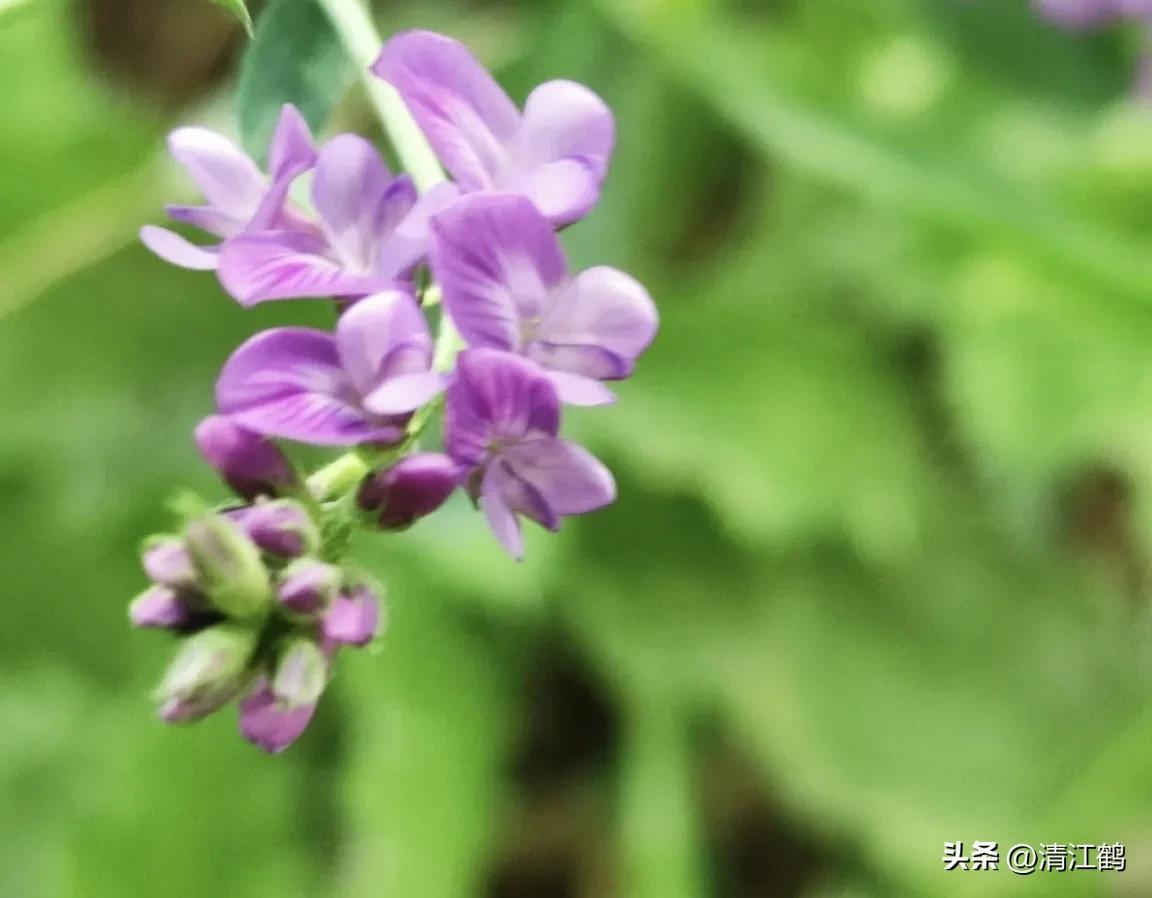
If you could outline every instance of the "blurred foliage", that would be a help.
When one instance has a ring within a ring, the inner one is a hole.
[[[392,626],[380,655],[346,659],[313,731],[283,758],[264,758],[237,739],[230,716],[179,732],[151,719],[147,694],[169,646],[124,627],[124,603],[143,584],[133,557],[138,537],[164,526],[163,503],[177,485],[221,494],[187,437],[210,404],[214,372],[241,338],[284,318],[324,325],[330,313],[306,303],[242,312],[206,276],[165,267],[133,242],[180,184],[159,157],[170,114],[92,77],[79,53],[72,5],[38,0],[0,19],[0,346],[0,733],[0,897],[84,896],[628,898],[1146,895],[1152,890],[1152,723],[1148,617],[1152,460],[1152,113],[1127,96],[1132,45],[1124,34],[1069,35],[1033,18],[1023,0],[567,0],[551,4],[446,0],[380,4],[381,28],[439,27],[471,43],[518,99],[543,78],[572,77],[600,90],[618,112],[620,145],[602,208],[563,237],[575,262],[618,264],[643,278],[659,301],[664,330],[614,408],[569,412],[567,427],[610,461],[621,483],[618,504],[552,535],[532,533],[524,565],[510,564],[464,500],[403,535],[362,539],[359,555],[389,582]],[[942,873],[943,842],[1127,842],[1125,874]],[[337,111],[341,126],[375,130],[356,96]],[[183,111],[182,121],[229,122],[219,104]]]

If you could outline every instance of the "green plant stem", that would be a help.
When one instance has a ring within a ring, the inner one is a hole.
[[[424,137],[400,96],[394,88],[371,73],[370,68],[379,54],[383,42],[367,10],[360,0],[316,0],[332,22],[361,78],[389,139],[404,166],[422,193],[446,179],[434,151]]]

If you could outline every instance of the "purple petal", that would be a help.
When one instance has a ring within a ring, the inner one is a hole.
[[[174,131],[169,135],[168,144],[171,155],[186,168],[211,206],[234,219],[248,221],[259,207],[265,191],[265,178],[250,158],[232,141],[220,134],[203,128],[185,127]]]
[[[615,124],[611,111],[600,97],[584,86],[570,81],[559,80],[542,84],[530,94],[525,107],[523,124],[517,138],[516,167],[523,179],[516,185],[526,192],[545,216],[556,225],[569,224],[585,215],[598,199],[615,141]]]
[[[220,251],[219,280],[224,287],[241,305],[250,306],[264,301],[294,298],[367,295],[390,285],[388,280],[353,272],[325,255],[327,250],[325,242],[308,234],[285,231],[273,231],[240,236],[227,241]]]
[[[271,177],[275,180],[291,173],[298,174],[311,168],[316,163],[316,152],[312,135],[308,125],[294,105],[286,103],[282,108],[280,116],[268,150],[268,163]]]
[[[345,134],[331,139],[319,152],[312,187],[313,201],[332,249],[346,267],[365,275],[372,269],[378,245],[395,229],[417,202],[417,192],[407,175],[393,178],[372,144],[357,135]]]
[[[241,497],[250,500],[262,495],[274,497],[293,490],[298,484],[295,470],[280,448],[263,436],[243,428],[224,416],[212,415],[200,422],[195,431],[195,440],[202,455],[218,472],[226,483]]]
[[[523,442],[507,449],[499,456],[513,475],[537,493],[553,514],[564,516],[582,514],[604,506],[614,501],[616,494],[615,482],[607,468],[585,449],[577,444],[557,438],[545,438]]]
[[[378,249],[374,267],[375,274],[381,278],[399,279],[405,276],[428,255],[432,241],[431,218],[459,197],[459,188],[451,182],[444,182],[437,185],[419,198],[416,204],[399,225]]]
[[[1122,11],[1117,0],[1034,0],[1034,4],[1040,13],[1058,24],[1073,28],[1090,28],[1106,22]]]
[[[312,704],[289,709],[277,700],[266,677],[261,677],[241,702],[239,722],[241,733],[246,740],[268,752],[275,753],[282,751],[299,738],[306,729],[312,718],[316,705]]]
[[[505,550],[518,562],[523,556],[523,538],[520,524],[516,515],[505,499],[505,495],[514,484],[514,480],[502,465],[494,465],[485,472],[482,483],[480,500],[482,511],[491,530]]]
[[[599,380],[563,371],[548,371],[549,378],[556,390],[560,400],[563,404],[588,407],[614,404],[618,397]]]
[[[528,353],[545,367],[599,379],[620,379],[630,375],[636,359],[652,341],[658,328],[658,315],[649,294],[635,279],[613,268],[602,266],[585,270],[558,294],[550,310],[537,327],[534,336],[536,343]]]
[[[142,243],[157,256],[173,265],[192,270],[215,270],[219,262],[219,247],[204,247],[195,245],[180,235],[167,229],[149,225],[141,228],[139,234]]]
[[[384,382],[364,399],[363,404],[372,413],[385,416],[406,414],[426,404],[442,391],[445,377],[438,372],[428,371],[419,373],[401,375]]]
[[[338,598],[323,619],[323,632],[328,639],[341,643],[355,645],[366,645],[374,638],[379,627],[379,611],[378,598],[373,591],[365,587],[358,587]]]
[[[217,403],[221,412],[230,416],[243,426],[257,433],[321,445],[351,445],[372,440],[393,441],[402,437],[402,429],[394,426],[378,426],[369,421],[357,404],[355,390],[340,364],[335,338],[321,332],[303,328],[282,328],[261,333],[246,342],[227,361],[217,383]]]
[[[130,606],[129,614],[132,625],[141,628],[154,628],[177,629],[188,624],[193,619],[193,612],[181,598],[177,591],[167,586],[159,585],[152,587],[135,599]]]
[[[559,427],[559,400],[547,374],[533,363],[516,355],[489,349],[473,349],[462,352],[458,357],[456,370],[447,391],[444,431],[444,444],[447,452],[458,462],[468,465],[480,464],[493,441],[517,442],[529,435],[556,435]]]
[[[418,453],[405,458],[385,470],[378,471],[366,479],[358,492],[357,501],[362,510],[373,512],[380,526],[386,529],[402,529],[439,508],[455,490],[460,480],[461,471],[452,459],[440,453]]]
[[[210,206],[193,206],[168,204],[164,209],[168,217],[174,221],[187,224],[223,239],[239,234],[245,226],[245,221],[235,219]]]
[[[361,300],[342,315],[337,326],[336,341],[341,364],[359,395],[364,397],[380,386],[389,375],[412,373],[413,369],[425,372],[431,364],[433,346],[427,323],[414,297],[405,290],[392,289]],[[389,365],[389,356],[401,346],[413,351],[405,355],[409,364],[405,370],[395,370],[395,364]]]
[[[538,320],[549,311],[552,293],[566,275],[566,260],[551,227],[528,199],[512,194],[489,193],[464,196],[433,219],[432,269],[442,289],[444,307],[469,345],[518,351],[522,332],[527,323]]]
[[[498,84],[462,44],[446,36],[425,31],[411,31],[398,34],[388,41],[373,68],[374,73],[395,86],[440,159],[460,186],[467,191],[487,189],[497,184],[508,165],[510,148],[520,124],[520,113]]]

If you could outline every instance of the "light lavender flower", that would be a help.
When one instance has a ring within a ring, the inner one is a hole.
[[[190,225],[224,240],[246,232],[273,228],[303,233],[313,230],[301,213],[288,200],[288,191],[293,181],[315,164],[316,156],[310,131],[296,108],[288,103],[283,107],[268,153],[270,176],[264,175],[254,161],[227,137],[204,128],[184,127],[173,131],[168,140],[170,154],[186,168],[199,187],[207,203],[202,206],[169,205],[166,211],[173,220]],[[155,226],[146,226],[139,231],[142,242],[159,257],[175,265],[189,269],[212,270],[218,267],[220,245],[197,246],[175,232]]]
[[[614,118],[603,100],[585,86],[561,79],[540,85],[528,97],[523,114],[463,44],[443,35],[422,31],[402,32],[387,42],[372,71],[396,87],[440,159],[463,191],[504,190],[527,195],[553,224],[561,227],[582,218],[597,202],[615,141]]]
[[[444,440],[447,453],[470,472],[469,488],[474,499],[478,499],[488,523],[503,547],[517,560],[523,556],[523,542],[518,516],[526,516],[550,530],[557,530],[562,517],[583,514],[613,502],[616,494],[613,477],[603,464],[579,445],[559,438],[560,402],[549,376],[533,362],[509,353],[488,349],[470,349],[460,354],[455,374],[448,388]]]
[[[414,298],[407,291],[393,290],[359,301],[341,317],[334,335],[306,328],[283,328],[263,332],[242,345],[226,363],[217,383],[217,408],[246,428],[265,435],[321,445],[353,445],[363,443],[397,443],[403,436],[410,413],[430,400],[441,390],[441,377],[431,370],[433,347],[427,324]]]
[[[392,176],[372,144],[360,137],[346,133],[327,142],[318,153],[310,195],[318,217],[317,226],[306,230],[291,228],[246,234],[227,241],[220,252],[219,278],[225,289],[245,307],[268,300],[315,297],[357,297],[379,292],[408,277],[427,252],[429,240],[428,223],[430,215],[455,198],[458,192],[454,185],[443,183],[420,199],[408,175]]]
[[[433,219],[432,269],[442,289],[444,307],[469,345],[521,353],[548,369],[563,402],[578,405],[595,405],[614,401],[614,394],[599,382],[630,377],[637,358],[655,337],[659,318],[649,294],[635,279],[612,267],[598,266],[570,276],[562,247],[547,222],[526,198],[494,193],[465,196]]]

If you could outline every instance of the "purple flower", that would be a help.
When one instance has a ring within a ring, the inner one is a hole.
[[[249,501],[261,495],[276,496],[298,487],[298,481],[293,467],[281,450],[272,442],[263,436],[240,426],[226,417],[215,414],[203,420],[196,428],[195,439],[200,452],[235,492]]]
[[[294,558],[319,549],[320,533],[315,523],[302,505],[292,500],[278,500],[271,502],[261,502],[254,505],[232,510],[226,513],[241,527],[262,551],[286,558]]]
[[[1091,28],[1124,17],[1152,16],[1152,0],[1034,0],[1035,5],[1041,13],[1050,19],[1067,27],[1082,28]]]
[[[512,194],[474,194],[460,199],[433,219],[434,240],[431,259],[433,271],[442,288],[444,306],[469,346],[493,348],[524,354],[549,370],[563,402],[579,405],[593,405],[614,401],[614,395],[598,381],[624,379],[632,373],[637,357],[653,341],[658,325],[657,312],[647,292],[635,279],[613,268],[598,266],[570,277],[564,255],[554,232],[528,200]]]
[[[144,628],[180,629],[188,625],[194,620],[195,611],[184,601],[176,590],[164,585],[154,585],[135,599],[130,606],[129,617],[134,626]]]
[[[218,380],[216,393],[219,410],[246,428],[265,435],[321,445],[352,445],[369,442],[390,444],[402,440],[409,414],[432,398],[441,388],[441,377],[431,370],[433,347],[426,322],[414,298],[407,291],[393,290],[359,301],[340,318],[334,335],[311,329],[291,327],[262,332],[242,345],[228,360]]]
[[[429,216],[457,196],[455,185],[442,184],[420,199],[408,175],[393,177],[371,144],[354,134],[333,137],[318,153],[311,193],[320,226],[311,230],[281,229],[247,234],[227,241],[220,252],[219,277],[223,287],[243,305],[286,298],[363,296],[385,290],[408,275],[427,253],[429,238]]]
[[[277,753],[287,748],[301,736],[312,719],[316,707],[315,703],[290,708],[278,698],[267,676],[261,676],[241,702],[239,721],[241,733],[246,740],[270,753]]]
[[[463,191],[504,190],[527,195],[553,224],[563,226],[582,218],[597,202],[616,138],[612,112],[597,95],[582,85],[561,80],[541,84],[529,95],[522,114],[496,82],[463,45],[447,36],[423,31],[399,33],[386,44],[372,71],[396,87],[438,156]]]
[[[308,126],[293,105],[284,106],[269,149],[270,178],[264,175],[253,160],[229,139],[217,133],[203,128],[185,127],[174,130],[167,141],[173,157],[184,166],[200,188],[208,204],[201,206],[167,206],[167,213],[173,220],[193,226],[225,240],[245,232],[274,228],[306,233],[312,228],[288,202],[287,195],[292,182],[315,164],[316,155]],[[217,268],[221,245],[197,246],[171,230],[147,225],[139,232],[142,242],[164,260],[184,268],[210,270]]]
[[[403,529],[439,508],[455,490],[460,480],[459,466],[448,456],[437,453],[419,453],[407,457],[388,468],[374,473],[364,480],[358,493],[357,501],[361,509],[372,512],[380,527],[392,530]]]
[[[347,590],[338,597],[321,621],[324,638],[334,643],[358,646],[366,645],[375,638],[380,628],[380,596],[378,590],[366,584],[359,584]]]
[[[277,597],[282,607],[292,614],[307,618],[314,618],[324,612],[333,602],[339,590],[343,577],[341,568],[310,558],[301,558],[289,565],[281,572],[277,590]]]
[[[513,354],[487,349],[471,349],[460,354],[456,371],[448,388],[444,443],[450,456],[471,472],[470,488],[474,498],[478,498],[489,525],[504,548],[517,560],[522,556],[523,544],[518,516],[523,515],[555,531],[562,517],[590,512],[615,500],[615,482],[605,466],[580,446],[557,437],[560,420],[560,402],[550,378],[535,363]]]

